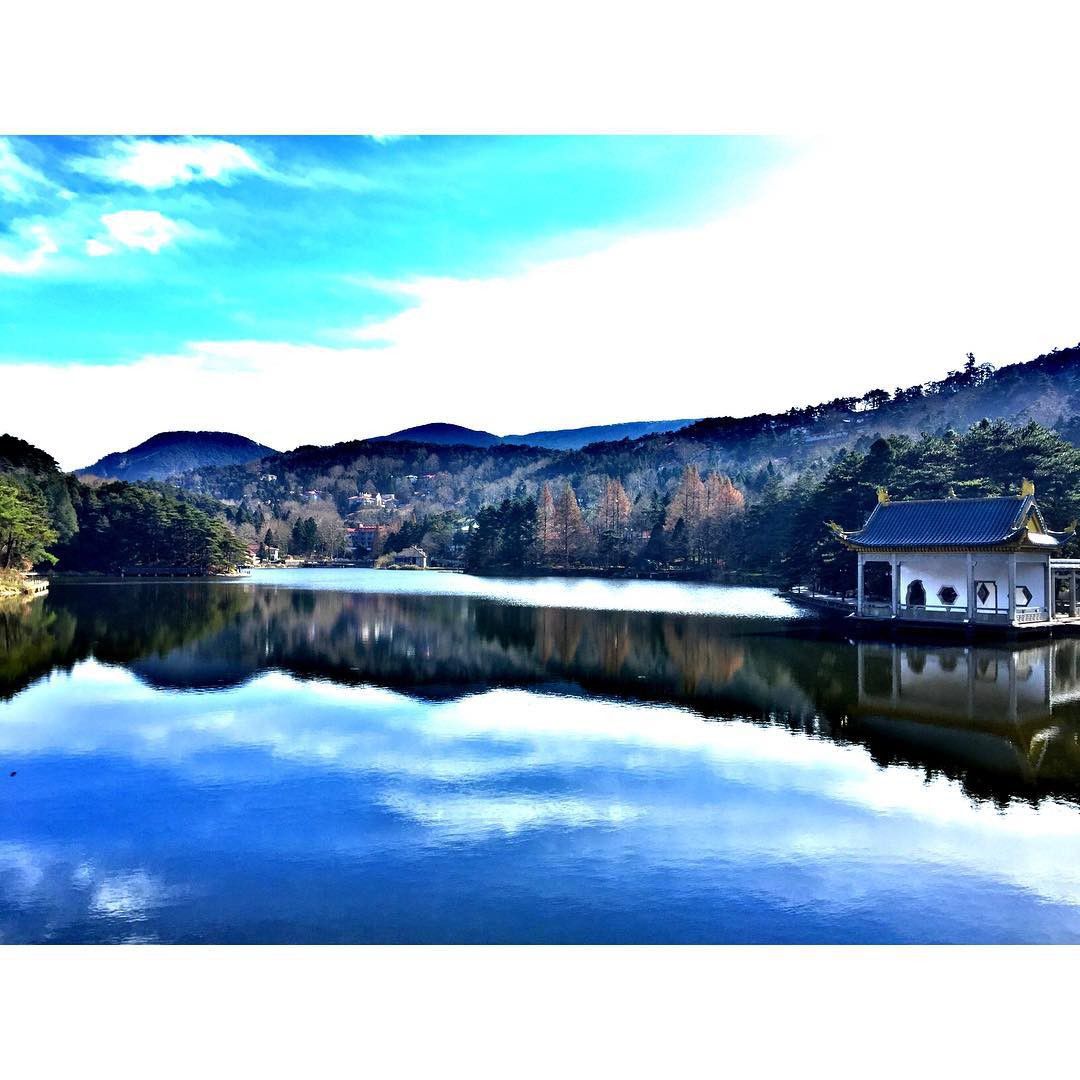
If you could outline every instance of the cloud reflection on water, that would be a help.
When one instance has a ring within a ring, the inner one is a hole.
[[[688,710],[500,689],[445,702],[423,702],[383,689],[305,682],[277,672],[214,695],[165,695],[146,686],[127,671],[89,661],[26,691],[7,707],[0,728],[0,753],[23,762],[19,776],[28,786],[56,755],[94,762],[126,759],[123,769],[169,769],[181,785],[224,788],[242,798],[275,779],[274,759],[300,769],[316,783],[330,773],[356,777],[349,794],[374,813],[388,813],[405,823],[404,843],[419,847],[469,844],[482,851],[501,838],[550,834],[570,860],[579,835],[597,830],[643,865],[686,869],[735,864],[756,888],[781,904],[795,905],[806,887],[825,907],[880,900],[884,889],[903,888],[905,874],[960,873],[989,891],[997,881],[1058,904],[1080,905],[1080,817],[1073,806],[1051,799],[1001,808],[969,799],[956,781],[874,763],[863,748],[740,720],[709,724]],[[141,923],[171,895],[150,868],[120,866],[94,884],[87,910],[95,917]],[[17,904],[47,879],[32,860],[33,844],[7,842],[7,899]],[[343,854],[364,860],[385,841],[350,835]],[[775,872],[782,865],[802,868],[798,876]],[[320,845],[317,821],[312,823],[311,844]],[[93,866],[96,854],[88,848],[81,857]]]

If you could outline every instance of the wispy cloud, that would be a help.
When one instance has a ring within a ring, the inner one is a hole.
[[[132,139],[114,140],[102,155],[77,158],[68,163],[77,171],[113,182],[148,189],[159,189],[203,181],[230,183],[236,174],[262,172],[261,166],[246,149],[231,141],[209,138],[187,138],[176,140]]]
[[[156,254],[164,247],[176,240],[183,232],[183,225],[157,211],[147,210],[124,210],[101,216],[101,222],[105,227],[112,244],[97,238],[88,241],[86,249],[88,254],[98,256],[112,253],[117,247],[141,250]]]
[[[0,199],[19,203],[32,201],[44,192],[52,189],[56,186],[39,170],[22,159],[17,152],[11,140],[0,136]]]
[[[0,244],[0,275],[28,275],[38,273],[46,264],[48,259],[59,251],[59,247],[47,226],[37,223],[18,226],[15,243]]]

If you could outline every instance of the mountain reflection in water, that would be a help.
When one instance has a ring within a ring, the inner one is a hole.
[[[739,718],[789,726],[840,742],[863,742],[878,762],[907,762],[960,778],[971,793],[1003,799],[1048,791],[1080,793],[1080,640],[1071,638],[993,645],[878,644],[813,637],[810,625],[791,635],[773,620],[739,620],[678,614],[523,607],[472,597],[379,594],[177,583],[59,587],[46,602],[0,609],[0,700],[44,675],[89,657],[126,666],[148,685],[164,690],[208,691],[242,684],[269,669],[351,685],[372,684],[427,699],[452,698],[495,687],[518,687],[683,705],[710,719]]]
[[[1010,879],[1009,896],[993,913],[955,909],[931,926],[921,907],[901,926],[908,865],[893,865],[896,837],[879,852],[854,845],[843,858],[859,864],[857,893],[885,873],[893,912],[870,906],[846,926],[838,922],[833,880],[814,916],[804,907],[822,887],[812,851],[832,829],[852,830],[851,807],[865,798],[873,813],[923,814],[944,805],[988,830],[1080,847],[1080,642],[1071,638],[996,646],[859,643],[823,636],[804,618],[754,616],[752,594],[740,617],[527,605],[474,595],[415,592],[414,575],[407,590],[383,593],[216,583],[57,584],[46,600],[0,608],[0,767],[20,770],[0,800],[0,931],[10,940],[121,940],[150,917],[125,917],[124,905],[154,907],[162,940],[1066,940],[1079,933],[1080,879],[1055,866],[1051,884],[1014,880],[1026,854],[1004,865],[1006,843],[991,858],[940,839],[948,859],[916,831],[903,833],[911,861],[932,863],[936,890],[952,859]],[[188,891],[233,897],[221,882],[165,885],[154,874],[199,879],[172,844],[196,859],[208,847],[263,851],[258,890],[293,857],[309,876],[277,880],[277,903],[295,914],[193,913]],[[349,814],[363,821],[380,869],[365,885],[325,879],[330,858],[338,876]],[[727,866],[729,890],[793,892],[770,916],[747,902],[686,908],[718,885],[700,877],[703,865]],[[63,862],[92,833],[108,849],[114,826],[129,856],[99,881],[95,858]],[[478,862],[440,871],[443,891],[418,869],[433,835]],[[1028,888],[1066,911],[1050,930],[1007,917]],[[597,881],[595,839],[578,851],[569,838],[586,826],[631,844]],[[569,906],[538,925],[535,905],[562,880]],[[738,838],[739,815],[778,815],[753,841]],[[661,846],[644,854],[647,821],[660,821],[679,806]],[[115,801],[86,776],[72,780],[80,763],[115,775]],[[292,787],[301,761],[319,776],[319,801]],[[512,870],[495,856],[493,835],[513,838],[519,849]],[[364,907],[363,918],[311,909],[334,898]],[[456,905],[483,881],[492,890],[468,917]],[[392,906],[361,898],[378,880],[397,898]],[[31,785],[51,761],[57,788],[37,795]],[[23,878],[63,876],[44,900]],[[598,893],[583,897],[570,885],[588,870]],[[225,788],[255,803],[210,805]],[[739,760],[719,779],[701,762]],[[64,785],[91,786],[76,810]],[[784,836],[798,819],[812,832],[797,842]],[[35,844],[48,850],[53,871],[34,863]],[[533,887],[507,911],[496,898]],[[271,769],[250,756],[266,749],[280,762]],[[556,848],[520,849],[527,834]],[[422,834],[399,833],[403,819],[422,826]],[[858,828],[899,828],[873,817]],[[376,575],[388,588],[409,575]],[[357,775],[372,787],[358,804]],[[943,783],[972,808],[963,812]],[[46,677],[71,671],[70,683]]]

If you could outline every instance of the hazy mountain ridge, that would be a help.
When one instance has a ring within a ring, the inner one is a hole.
[[[430,445],[484,447],[498,445],[504,441],[501,437],[489,432],[473,429],[452,423],[434,422],[404,429],[382,436],[374,437],[366,441],[373,442],[394,442],[414,443]]]
[[[88,467],[76,471],[76,475],[91,475],[105,478],[129,480],[166,480],[197,469],[248,463],[278,453],[274,449],[237,434],[222,432],[194,431],[172,431],[157,434],[126,451],[109,454]]]
[[[533,432],[523,435],[508,435],[501,440],[505,444],[524,444],[559,450],[575,450],[596,442],[613,442],[625,439],[636,439],[652,434],[675,432],[697,422],[693,419],[679,419],[666,421],[639,421]]]
[[[595,442],[638,438],[649,434],[673,431],[698,422],[692,419],[639,421],[529,432],[525,434],[501,436],[451,423],[432,423],[412,427],[368,440],[372,442],[392,441],[436,445],[464,445],[478,447],[501,445],[524,445],[557,450],[576,450]]]
[[[937,381],[889,391],[877,388],[857,397],[844,397],[779,413],[765,413],[744,417],[716,417],[700,420],[675,433],[651,435],[626,443],[596,443],[571,454],[566,466],[584,470],[597,467],[595,462],[619,457],[626,461],[680,456],[708,452],[713,463],[734,473],[760,468],[771,462],[791,469],[831,459],[838,450],[867,446],[878,435],[942,433],[949,429],[962,431],[982,419],[1003,419],[1015,424],[1034,421],[1057,430],[1068,440],[1080,444],[1080,345],[996,369],[975,363],[972,357],[964,367]]]

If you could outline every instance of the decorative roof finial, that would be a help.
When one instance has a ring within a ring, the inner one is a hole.
[[[1034,482],[1027,478],[1023,478],[1021,488],[1021,496],[1035,496],[1035,487]]]
[[[889,503],[889,495],[887,489],[880,485],[876,490],[878,503],[882,505]]]

